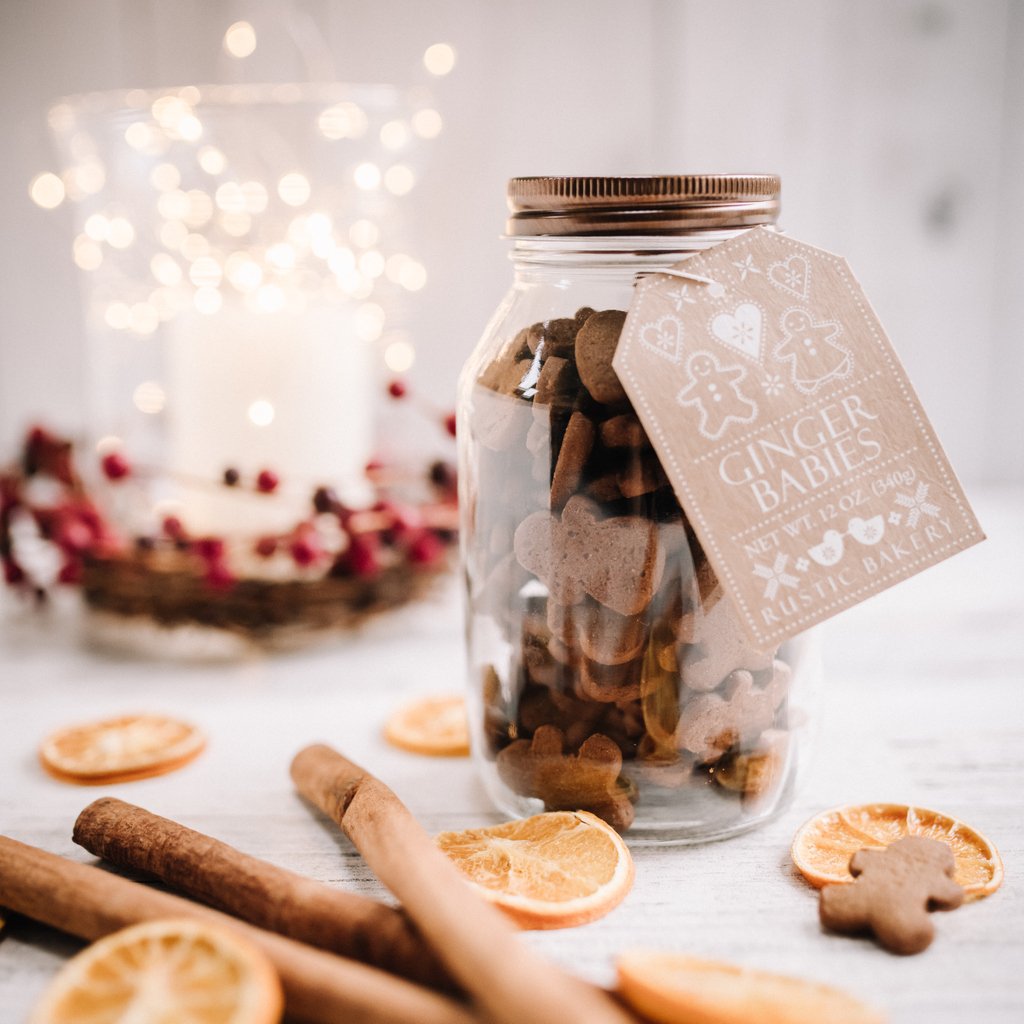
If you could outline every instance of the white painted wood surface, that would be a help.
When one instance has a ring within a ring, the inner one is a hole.
[[[563,964],[599,981],[610,981],[615,953],[637,945],[675,949],[790,973],[843,987],[887,1012],[893,1024],[1016,1024],[1024,1018],[1024,884],[1024,491],[974,495],[989,541],[850,611],[825,627],[826,669],[815,756],[794,804],[776,820],[740,838],[699,847],[636,848],[637,884],[625,903],[603,920],[580,929],[529,935],[526,940]],[[495,822],[468,760],[433,760],[393,750],[380,739],[381,725],[397,703],[415,695],[462,687],[458,602],[450,595],[378,623],[344,646],[269,660],[258,658],[216,666],[142,662],[82,650],[67,618],[37,619],[0,605],[0,832],[82,861],[91,859],[70,841],[71,822],[87,801],[108,792],[215,835],[255,855],[349,890],[387,898],[354,850],[295,797],[286,771],[293,752],[315,739],[330,742],[389,782],[430,831]],[[894,958],[867,941],[827,935],[818,926],[816,896],[791,869],[787,850],[795,829],[815,812],[836,804],[866,801],[912,802],[959,816],[991,837],[1003,853],[1007,880],[996,895],[937,918],[938,936],[929,951],[912,958]],[[46,777],[35,760],[38,740],[60,724],[134,710],[163,710],[196,720],[209,734],[209,749],[188,768],[161,778],[95,790],[66,785]],[[21,1022],[53,973],[78,944],[48,929],[15,919],[0,944],[0,1019]]]

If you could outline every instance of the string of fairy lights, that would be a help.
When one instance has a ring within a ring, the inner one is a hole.
[[[440,135],[444,124],[426,85],[403,90],[382,86],[285,84],[270,86],[228,85],[87,95],[55,104],[48,119],[67,159],[63,170],[38,173],[28,186],[31,200],[48,211],[73,202],[78,226],[71,248],[74,263],[91,277],[89,314],[96,326],[143,339],[186,311],[212,317],[230,306],[251,313],[301,313],[313,303],[350,307],[353,334],[362,342],[379,344],[387,370],[403,374],[415,363],[415,343],[400,323],[401,295],[420,291],[427,284],[427,268],[402,246],[397,202],[417,186],[417,148]],[[239,20],[224,32],[224,52],[239,62],[254,53],[259,43],[253,24]],[[423,68],[435,79],[451,73],[457,59],[452,45],[436,42],[422,53]],[[158,412],[163,402],[158,383],[144,381],[132,397],[140,412]],[[231,115],[247,105],[259,112],[255,127]]]

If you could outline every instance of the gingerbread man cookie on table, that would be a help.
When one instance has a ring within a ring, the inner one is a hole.
[[[740,386],[747,376],[746,369],[738,365],[722,365],[711,351],[699,351],[690,355],[686,364],[688,383],[677,393],[676,400],[682,407],[695,407],[700,417],[698,429],[703,436],[715,441],[722,436],[730,423],[750,423],[757,417],[758,407],[742,393]]]

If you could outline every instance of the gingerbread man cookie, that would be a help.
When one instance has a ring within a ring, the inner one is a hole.
[[[617,784],[622,765],[622,754],[617,744],[603,734],[594,734],[584,741],[575,755],[565,753],[565,738],[562,730],[550,725],[544,725],[537,729],[532,740],[518,740],[502,750],[497,757],[498,772],[503,781],[515,792],[542,800],[547,810],[589,810],[620,830],[628,828],[634,818],[634,809],[625,791]]]
[[[719,600],[708,610],[696,615],[693,624],[693,635],[696,645],[686,649],[683,661],[683,681],[689,689],[704,692],[712,691],[731,673],[738,669],[758,672],[771,666],[774,653],[757,651],[751,646],[740,621],[729,600]]]
[[[553,599],[563,604],[576,604],[587,594],[622,615],[636,615],[646,607],[660,584],[665,562],[665,552],[658,542],[657,526],[643,517],[627,516],[599,519],[597,505],[577,494],[567,502],[561,517],[547,512],[536,512],[527,517],[515,531],[514,547],[519,563],[546,585]]]
[[[711,762],[723,756],[731,746],[748,744],[773,725],[777,711],[787,693],[789,673],[787,665],[785,671],[777,671],[765,687],[755,686],[753,675],[749,671],[737,670],[728,677],[719,692],[700,694],[688,700],[682,709],[675,735],[677,748],[691,752],[704,762]]]
[[[820,892],[820,919],[826,928],[845,933],[870,931],[881,945],[893,952],[906,955],[917,953],[927,948],[934,936],[934,926],[927,911],[956,909],[963,902],[964,891],[953,879],[956,866],[952,849],[945,843],[921,836],[907,836],[883,849],[862,849],[852,856],[849,867],[855,882],[827,885]]]
[[[779,362],[789,362],[792,383],[800,393],[813,394],[824,382],[849,376],[852,370],[852,356],[849,350],[835,340],[841,333],[841,326],[835,321],[815,322],[806,310],[792,307],[783,314],[780,324],[785,336],[773,349],[773,357]]]
[[[694,407],[699,415],[698,429],[701,434],[711,440],[719,439],[733,423],[743,424],[753,422],[758,414],[757,405],[743,394],[741,385],[747,376],[747,371],[743,366],[732,364],[722,365],[712,352],[698,351],[690,355],[686,363],[687,383],[677,394],[676,400],[681,407]]]

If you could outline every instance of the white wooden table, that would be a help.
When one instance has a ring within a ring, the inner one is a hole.
[[[581,929],[528,935],[527,940],[555,959],[597,981],[610,982],[615,953],[635,945],[669,948],[794,974],[843,987],[887,1012],[892,1022],[1019,1024],[1024,1015],[1024,493],[974,495],[989,541],[843,615],[826,627],[826,671],[815,756],[794,804],[773,823],[730,841],[695,847],[637,847],[635,889],[611,916]],[[329,742],[391,784],[431,832],[497,821],[467,760],[433,760],[390,749],[380,738],[380,726],[399,700],[461,686],[460,616],[454,592],[376,624],[341,647],[217,665],[152,664],[83,650],[66,615],[34,617],[0,604],[0,832],[79,860],[92,859],[69,839],[73,820],[87,801],[108,792],[216,836],[251,853],[338,886],[377,896],[386,895],[347,842],[323,826],[293,793],[287,767],[294,752],[315,739]],[[937,918],[938,936],[927,952],[912,958],[893,957],[865,940],[827,935],[818,926],[816,897],[789,866],[788,847],[795,829],[814,812],[836,804],[869,801],[915,802],[962,818],[989,836],[1003,852],[1007,879],[997,895]],[[177,713],[203,726],[210,748],[194,764],[170,776],[102,789],[72,787],[47,778],[36,762],[36,745],[46,733],[65,723],[138,709]],[[0,1020],[21,1022],[56,968],[80,943],[18,918],[0,941]]]

